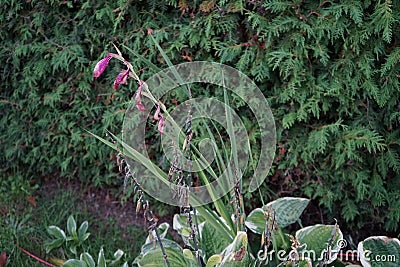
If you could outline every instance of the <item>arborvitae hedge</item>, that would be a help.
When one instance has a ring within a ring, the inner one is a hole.
[[[305,195],[316,199],[341,219],[360,227],[371,221],[383,224],[387,230],[397,230],[400,219],[400,161],[399,150],[400,92],[399,87],[400,63],[400,6],[390,1],[266,1],[257,0],[159,1],[101,1],[11,0],[0,3],[1,50],[0,141],[1,150],[0,163],[3,177],[23,174],[25,178],[57,172],[67,177],[74,176],[96,184],[111,183],[116,174],[112,160],[114,153],[86,133],[84,128],[102,136],[107,129],[117,133],[120,129],[125,105],[134,92],[134,83],[113,92],[112,82],[120,67],[111,63],[104,77],[93,81],[92,72],[95,62],[101,58],[106,50],[113,50],[111,43],[124,44],[162,68],[165,64],[148,36],[151,31],[174,63],[192,60],[208,60],[236,67],[254,79],[269,100],[276,120],[278,137],[277,156],[271,177],[289,180],[295,177],[301,182],[300,188]],[[153,74],[145,62],[130,57],[143,79]]]

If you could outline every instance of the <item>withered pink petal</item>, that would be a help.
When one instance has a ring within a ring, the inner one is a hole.
[[[158,125],[158,131],[161,133],[159,134],[164,134],[165,122],[162,115],[161,114]]]
[[[139,83],[138,91],[140,95],[142,91],[142,89],[144,82],[140,80]]]
[[[141,87],[139,87],[136,93],[135,97],[136,105],[138,109],[138,110],[143,111],[145,110],[145,108],[141,102]]]
[[[109,62],[112,57],[111,56],[107,56],[99,61],[96,65],[94,69],[93,76],[95,78],[97,78],[103,73]]]
[[[157,122],[160,118],[160,104],[159,106],[158,104],[157,109],[154,115],[154,120],[157,120]]]
[[[145,111],[145,108],[141,102],[136,102],[136,107],[137,107],[139,111]]]
[[[114,89],[117,90],[118,90],[120,84],[126,84],[127,82],[129,72],[129,68],[128,70],[121,70],[119,74],[117,76],[114,81]]]

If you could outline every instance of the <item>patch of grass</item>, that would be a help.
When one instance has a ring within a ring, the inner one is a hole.
[[[50,237],[45,229],[51,225],[55,225],[65,230],[68,216],[72,214],[76,219],[79,224],[86,220],[90,223],[88,231],[91,235],[85,244],[86,250],[93,255],[97,255],[101,247],[103,247],[107,258],[111,258],[113,253],[118,249],[125,251],[125,259],[130,262],[139,254],[141,245],[144,241],[147,235],[147,231],[144,227],[131,225],[122,229],[115,218],[109,217],[103,217],[98,214],[94,214],[89,211],[80,197],[81,194],[75,192],[71,189],[67,189],[62,184],[58,186],[44,189],[45,193],[38,189],[34,202],[28,200],[24,197],[17,198],[5,195],[3,195],[0,201],[0,253],[3,251],[7,253],[7,267],[16,266],[27,266],[40,267],[44,266],[21,251],[19,246],[39,257],[46,260],[50,257],[64,258],[63,250],[55,249],[47,255],[45,251],[44,244]]]

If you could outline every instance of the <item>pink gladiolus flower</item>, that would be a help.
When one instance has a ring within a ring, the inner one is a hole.
[[[157,109],[154,115],[154,120],[158,121],[159,120],[161,115],[160,112],[160,105],[158,105]]]
[[[162,115],[161,114],[158,125],[158,131],[161,133],[159,134],[164,134],[165,121],[164,120]]]
[[[121,70],[121,71],[117,76],[114,81],[114,89],[117,90],[118,90],[120,84],[126,84],[127,82],[129,71],[129,69],[125,70]]]
[[[96,65],[94,69],[93,76],[95,78],[97,78],[103,73],[109,62],[112,57],[108,55],[108,56],[100,60]]]

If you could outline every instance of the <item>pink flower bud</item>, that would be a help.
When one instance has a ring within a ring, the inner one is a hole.
[[[118,90],[120,84],[126,84],[127,82],[128,75],[129,73],[129,69],[125,70],[121,70],[119,74],[117,76],[114,81],[114,89],[117,90]]]
[[[136,107],[137,107],[139,111],[145,111],[145,108],[141,102],[136,102]]]
[[[162,115],[161,114],[158,125],[158,131],[161,133],[159,134],[164,134],[165,121],[164,120]]]
[[[143,82],[141,81],[140,80],[140,84],[136,93],[135,99],[137,108],[141,111],[144,111],[145,109],[145,108],[141,102],[141,98],[140,100],[141,95]]]
[[[160,104],[159,106],[158,104],[157,109],[154,115],[154,120],[158,121],[160,118],[160,114],[161,116],[160,111]]]
[[[109,62],[112,57],[108,55],[108,56],[100,60],[96,65],[94,69],[93,76],[95,78],[97,78],[103,73]]]

